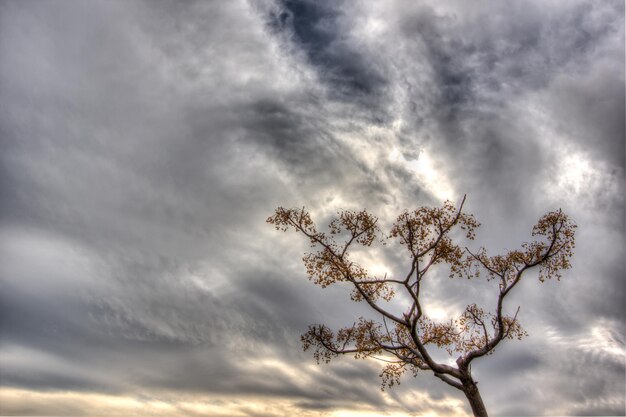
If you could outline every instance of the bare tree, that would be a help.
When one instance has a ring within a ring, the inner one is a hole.
[[[462,213],[465,197],[457,209],[450,201],[439,208],[422,207],[412,212],[406,211],[399,215],[387,236],[382,234],[377,224],[379,220],[366,211],[342,211],[330,222],[327,233],[319,232],[306,209],[287,209],[279,207],[267,222],[284,231],[293,229],[304,234],[317,251],[305,255],[303,259],[309,278],[322,287],[340,282],[349,283],[353,289],[351,299],[365,302],[381,316],[380,322],[362,318],[351,326],[334,332],[323,324],[312,325],[302,337],[304,350],[312,348],[318,363],[342,354],[353,354],[356,358],[373,357],[386,363],[381,373],[383,389],[398,383],[403,372],[429,371],[440,380],[464,393],[475,416],[487,416],[486,409],[471,371],[471,361],[492,353],[503,339],[521,339],[526,333],[517,320],[519,306],[512,316],[504,313],[505,300],[527,271],[537,267],[540,281],[560,277],[560,271],[570,267],[576,225],[560,210],[544,215],[533,228],[531,235],[537,239],[503,255],[489,256],[484,248],[474,251],[454,243],[451,237],[455,229],[461,229],[467,239],[473,240],[478,223],[472,215]],[[495,308],[490,312],[474,304],[468,305],[460,317],[444,322],[433,321],[424,311],[420,298],[420,289],[431,268],[438,264],[448,264],[451,277],[478,278],[482,274],[489,280],[498,280],[498,291],[494,294]],[[408,256],[407,272],[397,277],[370,275],[366,269],[351,259],[350,251],[354,246],[369,247],[377,241],[395,240],[404,247]],[[458,355],[455,366],[438,362],[432,356],[434,349],[444,349],[451,355]],[[400,292],[405,293],[405,306],[389,307]]]

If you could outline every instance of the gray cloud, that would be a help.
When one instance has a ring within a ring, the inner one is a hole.
[[[371,52],[350,37],[350,31],[352,23],[348,5],[341,2],[322,2],[285,0],[279,3],[276,8],[269,12],[268,21],[269,27],[278,34],[283,34],[286,39],[296,44],[298,49],[302,50],[321,80],[328,85],[330,97],[376,108],[371,117],[378,121],[388,118],[380,101],[385,94],[387,83],[384,72],[386,69],[368,56]]]
[[[483,224],[476,241],[496,253],[528,241],[533,223],[546,211],[561,207],[580,224],[574,267],[559,283],[540,284],[531,275],[516,291],[510,307],[522,306],[520,319],[531,335],[521,342],[507,344],[475,366],[486,402],[494,415],[618,415],[624,413],[624,91],[624,3],[588,1],[467,4],[463,2],[319,2],[289,1],[152,3],[4,2],[0,6],[0,273],[0,378],[9,412],[28,414],[89,415],[90,395],[114,395],[146,401],[158,396],[180,413],[195,414],[180,397],[210,395],[248,415],[326,415],[337,408],[382,412],[459,414],[464,398],[430,376],[405,377],[400,388],[382,394],[376,364],[344,358],[320,367],[300,347],[299,336],[311,322],[345,327],[369,310],[347,300],[346,288],[319,289],[305,279],[300,255],[309,248],[299,237],[275,232],[264,220],[277,205],[310,207],[323,225],[337,208],[369,208],[387,225],[402,210],[468,194],[468,208]],[[431,305],[455,310],[474,300],[491,307],[493,284],[442,279],[424,283]],[[401,272],[404,259],[392,246],[369,257]],[[48,396],[61,391],[79,392],[86,399],[63,406]],[[290,408],[231,405],[259,399],[287,402]],[[34,401],[9,398],[12,388],[32,393]]]

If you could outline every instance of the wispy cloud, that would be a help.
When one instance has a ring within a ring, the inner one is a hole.
[[[311,322],[344,327],[368,309],[348,301],[346,288],[319,289],[306,280],[300,257],[309,247],[296,236],[277,233],[264,221],[276,206],[308,206],[322,224],[339,208],[368,208],[388,224],[402,210],[468,196],[467,208],[483,223],[476,240],[495,253],[529,240],[532,226],[545,211],[563,207],[580,225],[573,268],[560,283],[539,284],[532,276],[513,294],[529,338],[507,345],[475,366],[491,414],[624,414],[624,405],[624,4],[618,1],[526,2],[522,3],[443,1],[336,2],[244,0],[224,2],[38,2],[4,1],[0,7],[0,213],[0,398],[3,414],[122,415],[140,411],[143,415],[339,416],[358,415],[458,415],[468,411],[462,398],[428,375],[404,379],[399,389],[381,393],[378,364],[346,358],[320,368],[301,348],[299,336]],[[493,285],[445,279],[424,285],[433,313],[453,312],[472,300],[491,306]],[[402,269],[402,254],[378,248],[369,258],[372,268],[391,273]]]

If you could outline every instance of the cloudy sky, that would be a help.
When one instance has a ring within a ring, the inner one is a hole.
[[[300,336],[312,322],[345,327],[367,310],[349,300],[349,290],[341,286],[322,289],[307,280],[300,258],[309,247],[298,235],[279,233],[264,222],[276,206],[307,206],[322,225],[338,209],[368,209],[389,225],[402,210],[468,198],[466,207],[482,224],[473,247],[483,245],[496,254],[528,241],[533,224],[547,211],[563,208],[579,225],[573,266],[560,281],[540,284],[532,274],[514,291],[509,309],[521,305],[519,318],[530,335],[521,341],[507,341],[493,355],[473,363],[485,402],[492,415],[621,415],[625,414],[624,265],[624,1],[347,1],[54,1],[1,1],[0,7],[0,414],[78,416],[94,415],[223,416],[449,416],[470,413],[462,394],[427,374],[403,378],[401,387],[381,392],[378,363],[344,357],[320,367],[300,345]],[[435,318],[458,314],[469,301],[492,307],[495,289],[487,283],[449,280],[441,272],[426,284],[427,307]],[[405,265],[397,252],[375,248],[367,260],[373,268],[402,272]]]

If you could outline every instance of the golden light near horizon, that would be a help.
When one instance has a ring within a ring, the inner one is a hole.
[[[370,406],[364,405],[362,409],[358,407],[349,410],[341,407],[320,411],[300,407],[297,400],[286,398],[232,395],[209,395],[197,393],[176,393],[161,391],[143,391],[132,394],[107,394],[71,391],[52,391],[48,392],[34,391],[16,388],[2,388],[0,392],[0,399],[3,415],[31,415],[27,410],[45,407],[48,415],[80,415],[118,417],[134,416],[151,417],[247,417],[260,414],[276,417],[381,417],[380,412],[372,410]],[[418,413],[420,417],[454,417],[466,415],[462,402],[452,398],[446,398],[434,401],[426,394],[418,394],[412,393],[406,399],[407,403],[419,408],[437,407],[434,409]],[[390,410],[383,415],[391,417],[411,417],[417,414]]]

